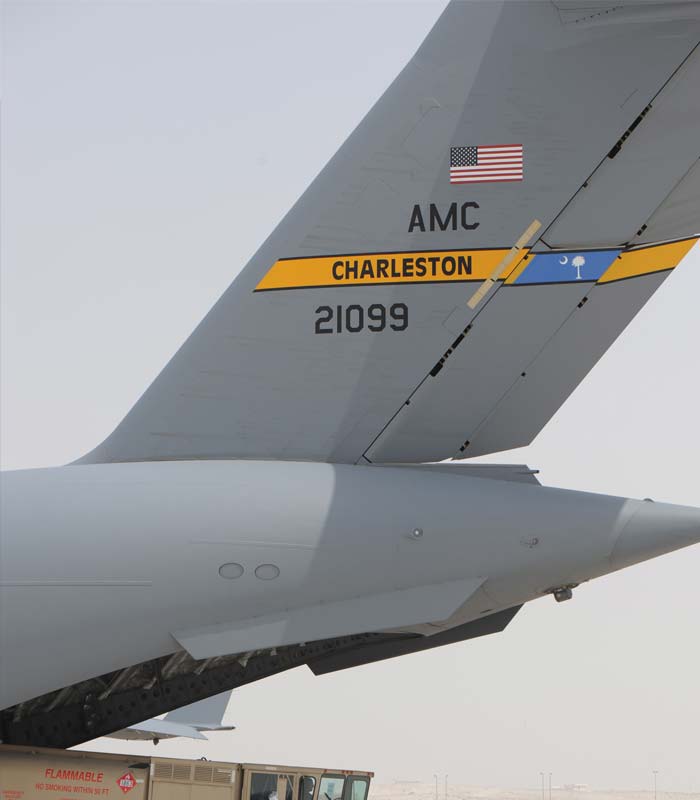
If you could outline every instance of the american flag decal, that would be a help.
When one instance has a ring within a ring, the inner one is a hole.
[[[523,144],[510,144],[508,145],[487,145],[451,147],[450,152],[450,183],[455,184],[485,182],[518,181],[523,180]]]

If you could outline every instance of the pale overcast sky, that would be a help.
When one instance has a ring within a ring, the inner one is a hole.
[[[442,8],[442,3],[29,2],[4,3],[2,170],[2,464],[7,469],[63,464],[87,452],[109,433],[415,50]],[[652,787],[652,769],[659,770],[659,789],[700,792],[700,546],[655,560],[577,589],[573,601],[559,606],[549,597],[526,606],[504,634],[316,679],[304,667],[236,691],[230,716],[239,729],[203,745],[190,742],[162,743],[155,752],[235,760],[276,761],[374,769],[380,780],[423,779],[447,772],[454,783],[538,786],[540,771],[554,772],[554,783],[582,782],[601,787]],[[696,250],[684,261],[530,448],[491,460],[530,462],[547,484],[700,506],[700,371],[698,366],[700,253]],[[152,746],[100,741],[99,745],[128,752],[152,752]]]

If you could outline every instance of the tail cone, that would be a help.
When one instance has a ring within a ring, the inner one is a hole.
[[[644,501],[620,534],[611,555],[612,567],[619,569],[700,542],[700,509],[690,507]]]

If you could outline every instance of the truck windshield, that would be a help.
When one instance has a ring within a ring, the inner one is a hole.
[[[345,778],[338,776],[323,776],[321,780],[318,800],[342,800]]]
[[[351,781],[348,796],[348,800],[366,800],[368,789],[368,783],[367,779],[354,777],[349,780]]]

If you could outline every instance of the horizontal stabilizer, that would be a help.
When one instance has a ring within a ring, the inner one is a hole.
[[[430,474],[439,473],[475,478],[541,485],[537,477],[539,470],[533,469],[524,464],[473,464],[439,463],[430,464],[392,465],[392,467],[400,466],[405,469],[420,470]],[[379,463],[378,467],[384,466]]]
[[[483,578],[470,578],[439,584],[428,585],[290,610],[285,613],[226,623],[193,630],[173,632],[173,636],[192,657],[200,659],[355,634],[372,632],[447,619],[460,606],[482,585]]]

